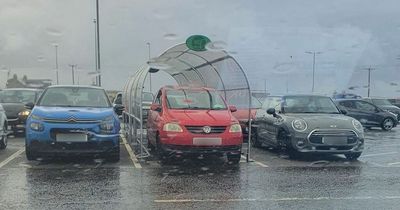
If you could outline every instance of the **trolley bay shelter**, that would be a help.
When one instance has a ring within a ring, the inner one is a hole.
[[[129,143],[136,145],[140,145],[140,157],[147,157],[149,153],[144,145],[147,145],[146,133],[145,129],[143,103],[143,95],[146,78],[150,75],[162,70],[168,74],[181,86],[204,87],[216,89],[226,101],[230,105],[234,105],[241,111],[248,111],[249,134],[248,137],[248,147],[241,150],[245,153],[248,161],[250,154],[251,126],[250,114],[251,102],[251,95],[249,83],[245,74],[242,68],[236,60],[224,50],[212,48],[213,42],[201,40],[200,45],[194,46],[189,43],[191,36],[186,43],[176,45],[166,51],[159,56],[148,61],[146,65],[136,71],[134,75],[130,77],[124,88],[123,95],[123,103],[125,107],[125,111],[123,115],[123,119],[125,123],[125,127],[124,131]],[[199,40],[194,40],[195,44]]]

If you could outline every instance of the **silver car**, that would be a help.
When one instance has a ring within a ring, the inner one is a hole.
[[[0,149],[5,149],[7,146],[7,133],[8,135],[7,128],[7,118],[5,114],[5,111],[2,105],[0,103]]]
[[[339,110],[330,97],[323,96],[307,95],[287,95],[285,96],[267,97],[261,109],[257,110],[254,126],[256,130],[256,134],[252,141],[253,145],[257,147],[264,144],[279,148],[286,148],[291,157],[295,157],[302,153],[317,153],[344,154],[348,160],[355,160],[361,155],[364,143],[364,136],[363,127],[360,122],[351,117],[344,115],[345,111]]]

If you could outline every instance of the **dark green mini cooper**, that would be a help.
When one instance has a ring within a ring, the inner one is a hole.
[[[279,148],[286,148],[290,156],[294,157],[302,153],[317,153],[344,154],[348,160],[354,160],[361,156],[364,143],[364,136],[363,127],[360,122],[351,117],[346,116],[345,110],[339,110],[330,97],[311,95],[288,95],[284,96],[272,96],[266,98],[261,109],[257,110],[254,124],[253,122],[255,134],[251,144],[256,147],[262,146],[263,144]]]

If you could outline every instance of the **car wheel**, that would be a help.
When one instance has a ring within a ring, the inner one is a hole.
[[[239,154],[227,154],[228,163],[234,165],[239,164],[241,157],[241,153],[237,153]]]
[[[148,148],[152,151],[154,151],[156,149],[154,145],[150,142],[149,137],[147,137],[147,148]]]
[[[109,156],[107,158],[108,161],[113,162],[118,162],[120,159],[120,150],[119,146],[114,150],[113,151],[110,155],[109,153]]]
[[[252,146],[258,148],[259,148],[263,145],[262,144],[259,140],[258,133],[257,131],[252,135],[251,142]]]
[[[8,141],[7,134],[7,127],[5,124],[3,130],[4,134],[0,137],[0,149],[5,149],[7,146]]]
[[[345,154],[346,159],[351,160],[356,160],[361,156],[361,152],[359,153],[353,153]]]
[[[161,162],[167,162],[167,157],[164,150],[163,149],[160,142],[160,138],[158,134],[157,133],[156,140],[156,153],[158,157]]]
[[[35,155],[34,153],[29,146],[25,146],[25,151],[27,160],[32,161],[37,159],[36,153]]]
[[[287,131],[281,130],[278,135],[278,145],[284,145],[286,145],[285,146],[287,153],[288,154],[290,159],[294,159],[298,158],[299,154],[299,152],[294,148],[290,142]],[[278,147],[278,149],[280,149],[279,146]]]
[[[390,118],[385,118],[383,121],[381,126],[383,130],[387,131],[391,130],[394,126],[394,120]]]

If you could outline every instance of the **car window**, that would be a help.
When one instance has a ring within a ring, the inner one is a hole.
[[[115,101],[114,99],[114,104],[122,104],[122,94],[118,94],[116,97]]]
[[[227,107],[221,96],[215,91],[203,90],[187,90],[184,89],[180,90],[168,90],[166,94],[167,102],[167,106],[171,109],[201,109],[208,110],[206,109],[216,110],[227,109]]]
[[[380,105],[385,106],[385,105],[388,106],[392,106],[392,104],[389,100],[385,99],[372,99],[373,104],[380,106]]]
[[[362,101],[356,101],[355,104],[357,109],[364,111],[375,111],[376,109],[376,107],[369,103]]]
[[[267,97],[264,101],[264,103],[262,105],[262,109],[266,110],[270,108],[273,108],[278,109],[279,105],[281,101],[281,97]]]
[[[356,107],[354,103],[354,101],[340,101],[339,104],[340,105],[346,108],[351,109],[356,109]]]
[[[104,90],[100,89],[91,88],[75,87],[59,87],[55,88],[49,88],[44,92],[42,97],[38,103],[38,105],[43,106],[56,106],[77,107],[102,107],[100,108],[110,107],[109,101],[107,96]]]
[[[24,103],[35,102],[37,97],[36,98],[37,94],[36,91],[26,90],[4,90],[0,91],[0,103]]]
[[[315,96],[286,96],[283,98],[282,105],[282,109],[284,113],[336,113],[340,113],[336,106],[333,102],[329,97]]]

